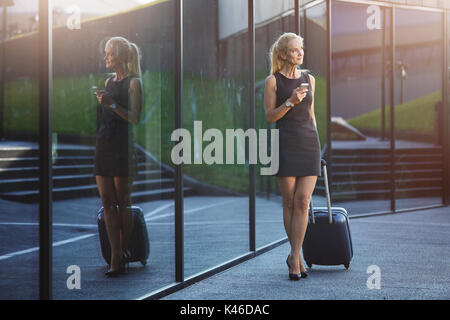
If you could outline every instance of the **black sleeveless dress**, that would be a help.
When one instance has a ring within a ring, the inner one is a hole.
[[[111,108],[100,105],[98,111],[98,127],[96,141],[94,175],[105,176],[130,176],[134,177],[137,173],[137,167],[136,156],[134,146],[134,138],[131,123],[125,120],[115,113]],[[129,76],[124,78],[119,81],[114,81],[114,76],[109,78],[105,90],[111,97],[115,103],[125,108],[129,109],[129,95],[128,97],[129,84],[133,76]]]
[[[310,111],[312,100],[312,89],[308,73],[302,72],[300,78],[296,79],[290,79],[278,72],[274,74],[276,81],[276,105],[277,107],[284,103],[291,95],[293,90],[302,83],[309,83],[309,91],[303,100],[291,109],[280,119],[276,123],[276,128],[279,129],[279,169],[276,176],[321,176],[321,168],[320,164],[321,158],[321,148],[317,130],[314,124]]]

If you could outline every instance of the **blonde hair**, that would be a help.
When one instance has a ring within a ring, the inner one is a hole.
[[[140,56],[140,51],[138,47],[135,43],[129,42],[126,38],[117,36],[119,37],[112,37],[107,41],[106,46],[109,44],[115,51],[116,56],[123,57],[125,61],[125,68],[129,74],[137,76],[141,78]]]
[[[280,36],[271,47],[269,55],[271,63],[271,74],[275,74],[277,72],[281,70],[285,63],[280,54],[282,53],[287,54],[288,45],[291,40],[295,39],[299,39],[303,45],[303,38],[297,34],[288,32],[290,33],[285,33]]]

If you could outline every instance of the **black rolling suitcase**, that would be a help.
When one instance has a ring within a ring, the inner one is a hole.
[[[310,214],[307,228],[302,248],[305,261],[310,269],[313,264],[320,265],[344,265],[347,270],[350,266],[350,262],[353,256],[353,249],[348,217],[347,212],[344,208],[338,207],[331,207],[331,203],[329,189],[327,174],[326,163],[323,159],[321,165],[322,165],[325,184],[327,203],[327,207],[321,207],[313,208],[312,200],[310,204]]]
[[[132,206],[133,224],[133,229],[130,238],[128,248],[130,253],[130,257],[127,262],[134,262],[138,261],[145,266],[149,255],[149,241],[147,229],[142,209],[136,206]],[[111,254],[111,250],[109,240],[106,229],[104,217],[104,209],[102,206],[98,212],[97,222],[100,241],[103,258],[104,258],[108,265],[110,264]]]

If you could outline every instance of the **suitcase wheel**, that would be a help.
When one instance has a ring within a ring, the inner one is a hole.
[[[348,271],[350,264],[349,263],[345,264],[344,265],[345,267]]]
[[[146,260],[142,260],[140,261],[143,266],[146,266],[147,262]]]
[[[307,262],[307,266],[310,268],[312,268],[312,264],[311,264]]]

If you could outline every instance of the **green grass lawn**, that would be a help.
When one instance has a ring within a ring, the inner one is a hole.
[[[219,128],[225,138],[225,129],[246,128],[248,121],[248,100],[244,82],[238,79],[234,81],[227,80],[219,81],[208,79],[195,74],[185,73],[184,78],[183,107],[183,127],[191,132],[193,138],[193,120],[203,121],[203,132],[210,128]],[[170,157],[172,148],[176,143],[170,140],[174,122],[173,93],[173,75],[169,73],[147,71],[143,73],[144,103],[140,123],[134,127],[135,138],[138,143],[164,163],[172,165]],[[53,81],[52,128],[55,133],[66,134],[95,135],[97,123],[96,116],[97,101],[91,91],[92,85],[103,89],[107,74],[75,77],[55,77]],[[5,86],[5,130],[9,132],[28,133],[38,131],[38,84],[36,80],[22,79],[7,82]],[[184,165],[184,172],[196,179],[237,191],[246,191],[248,187],[248,165],[204,165]],[[210,143],[204,142],[203,147]]]
[[[86,76],[77,78],[69,77],[59,77],[53,81],[52,113],[52,121],[53,131],[59,133],[71,133],[83,135],[95,134],[96,126],[96,100],[90,89],[93,86],[104,87],[105,76]],[[23,80],[16,80],[7,82],[5,86],[5,130],[11,132],[38,132],[38,81],[25,79]]]
[[[438,91],[400,105],[395,105],[395,125],[396,131],[404,131],[422,133],[432,133],[434,129],[435,119],[435,104],[442,100],[442,92]],[[381,129],[381,108],[348,120],[346,121],[358,129]],[[390,106],[386,106],[385,113],[386,128],[389,128],[390,120]]]

